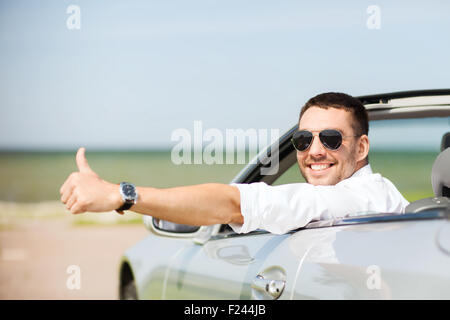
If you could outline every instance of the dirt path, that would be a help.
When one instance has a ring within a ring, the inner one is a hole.
[[[142,224],[107,226],[93,226],[75,227],[67,220],[61,219],[53,220],[39,220],[11,230],[0,230],[0,299],[118,299],[118,270],[120,258],[124,251],[135,243],[149,235],[149,233]],[[67,273],[67,268],[72,265],[78,266],[80,271],[80,289],[68,289],[66,284],[71,274]]]

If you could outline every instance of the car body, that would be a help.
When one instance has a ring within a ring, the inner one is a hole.
[[[226,225],[195,227],[178,225],[144,216],[144,223],[151,232],[149,236],[127,250],[122,257],[119,271],[120,281],[119,295],[121,299],[346,299],[450,299],[450,203],[446,196],[437,193],[434,197],[428,197],[412,202],[405,213],[371,213],[326,221],[313,221],[304,227],[282,235],[276,235],[260,230],[244,234],[236,234]],[[422,119],[431,118],[450,119],[450,89],[409,91],[358,97],[368,110],[370,121],[397,119]],[[258,155],[258,160],[246,166],[231,182],[236,183],[249,183],[261,181],[272,184],[291,167],[296,166],[295,150],[290,143],[290,138],[297,128],[296,124],[281,137],[274,148],[270,146]],[[265,159],[273,152],[278,152],[279,170],[276,175],[262,175],[260,169],[268,165]],[[450,167],[441,166],[440,170],[449,171]]]

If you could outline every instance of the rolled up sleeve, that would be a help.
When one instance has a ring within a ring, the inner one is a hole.
[[[292,184],[277,186],[270,186],[263,182],[248,184],[232,184],[239,189],[241,198],[241,213],[244,219],[244,224],[229,224],[236,233],[247,233],[258,229],[262,229],[277,234],[282,234],[294,229],[302,227],[311,221],[320,219],[325,216],[329,216],[330,210],[328,209],[331,205],[333,199],[326,199],[330,197],[336,198],[337,194],[336,187],[322,186],[314,186],[306,183]]]

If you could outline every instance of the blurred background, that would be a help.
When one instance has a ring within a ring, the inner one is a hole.
[[[329,1],[239,1],[195,0],[189,1],[99,0],[43,1],[1,0],[0,9],[0,299],[117,299],[117,264],[124,250],[149,234],[142,224],[141,216],[131,213],[122,216],[112,213],[71,216],[59,201],[59,188],[70,173],[76,170],[75,151],[84,145],[90,166],[104,179],[112,182],[129,181],[142,186],[167,187],[208,182],[229,182],[246,164],[208,164],[175,165],[171,159],[171,150],[177,143],[170,138],[175,130],[183,128],[193,133],[194,121],[201,121],[204,129],[278,129],[281,134],[297,122],[301,106],[312,96],[327,91],[341,91],[355,96],[407,90],[448,88],[450,65],[450,3],[446,1],[348,1],[344,3]],[[398,122],[393,129],[387,129],[382,121],[371,126],[371,168],[392,180],[409,201],[432,195],[430,173],[443,133],[449,130],[449,119],[431,119],[427,121]],[[67,281],[71,264],[81,267],[81,288],[69,289]],[[297,171],[288,174],[295,179],[302,181]]]

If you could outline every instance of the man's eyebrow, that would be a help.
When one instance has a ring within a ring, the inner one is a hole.
[[[316,130],[312,130],[308,128],[304,128],[298,127],[298,130],[307,130],[313,132],[319,132],[325,130],[336,130],[342,133],[344,131],[340,128],[336,127],[328,127],[321,129]]]

